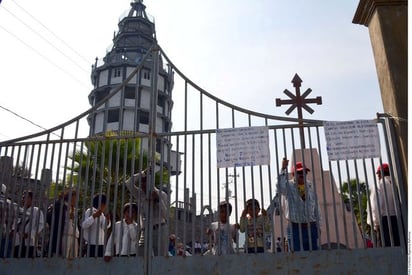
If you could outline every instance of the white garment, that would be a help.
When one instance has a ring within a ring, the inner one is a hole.
[[[105,256],[113,256],[113,246],[114,244],[116,252],[115,255],[124,255],[137,254],[138,242],[140,234],[140,230],[138,224],[134,222],[128,225],[123,218],[123,221],[118,221],[115,225],[114,230],[111,234],[107,243],[105,252]]]
[[[238,241],[237,240],[237,230],[235,224],[224,224],[220,222],[212,222],[209,228],[212,232],[212,250],[211,248],[212,255],[217,255],[234,254],[234,240]]]
[[[84,215],[84,219],[82,223],[82,227],[84,232],[83,239],[90,245],[104,245],[105,237],[105,233],[106,229],[110,227],[110,221],[106,224],[106,218],[102,212],[100,216],[101,217],[93,218],[93,213],[97,212],[97,209],[93,207],[86,210]]]
[[[38,236],[44,228],[44,216],[42,211],[37,207],[28,207],[23,215],[23,216],[18,218],[16,235],[15,246],[20,245],[24,233],[27,233],[29,237],[24,239],[24,244],[27,246],[37,246],[37,242]]]
[[[79,231],[77,225],[73,219],[68,219],[66,224],[65,229],[66,229],[67,227],[67,231],[65,230],[64,235],[72,236],[76,238],[79,238]]]
[[[17,220],[17,216],[19,212],[19,208],[17,204],[8,199],[2,194],[0,194],[0,233],[4,236],[5,236],[7,231],[10,231],[16,227],[15,223]]]
[[[369,204],[367,204],[367,223],[372,226],[372,219],[374,225],[380,225],[380,217],[381,216],[395,216],[396,214],[394,196],[393,190],[395,187],[391,181],[390,176],[386,176],[377,183],[377,190],[373,189],[371,191],[370,196],[371,212],[369,208]],[[380,206],[380,216],[379,215],[379,208]],[[388,202],[386,204],[386,197]],[[378,205],[378,199],[379,200],[379,207]]]
[[[62,240],[62,246],[63,256],[67,258],[76,258],[78,255],[78,247],[79,231],[77,222],[72,218],[70,218],[70,211],[76,211],[73,209],[71,210],[71,207],[66,203],[67,210],[66,215],[68,215],[68,218],[65,225]]]
[[[73,258],[77,258],[78,257],[79,247],[78,236],[77,238],[72,235],[64,235],[62,241],[62,245],[63,257],[71,259]]]
[[[153,201],[153,206],[151,218],[151,225],[153,226],[152,230],[153,252],[155,256],[168,256],[168,243],[169,235],[167,226],[168,212],[168,198],[167,194],[163,191],[154,186],[152,191],[157,194],[158,197],[159,198]],[[132,176],[129,180],[125,182],[126,186],[131,193],[133,197],[137,200],[140,217],[140,221],[141,229],[144,230],[147,218],[146,215],[148,209],[147,208],[150,204],[150,199],[147,197],[145,192],[135,185],[135,182],[140,178],[136,175]],[[140,244],[143,245],[144,243],[144,236],[140,240]]]

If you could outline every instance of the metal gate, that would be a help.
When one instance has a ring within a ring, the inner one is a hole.
[[[389,164],[394,191],[401,242],[399,249],[405,256],[406,246],[407,204],[404,180],[399,171],[399,161],[390,117],[383,116],[373,119],[378,129],[381,141],[381,157],[339,161],[329,161],[326,146],[324,121],[273,116],[235,106],[216,97],[199,87],[189,79],[173,64],[160,47],[156,45],[147,53],[146,57],[117,89],[113,90],[102,102],[74,119],[46,131],[0,143],[1,168],[0,179],[8,188],[4,195],[17,205],[24,191],[29,189],[33,191],[33,204],[42,210],[45,222],[36,237],[37,261],[43,261],[53,257],[51,249],[53,234],[64,235],[63,231],[56,234],[46,220],[49,205],[60,200],[59,193],[68,189],[76,191],[74,220],[79,230],[80,244],[74,262],[81,263],[89,260],[90,250],[84,241],[84,229],[78,226],[84,219],[85,211],[93,206],[93,195],[104,192],[107,196],[106,213],[110,213],[111,227],[106,227],[104,235],[106,249],[109,234],[116,234],[114,224],[124,218],[123,205],[129,202],[147,205],[141,210],[146,218],[138,221],[141,227],[140,246],[129,258],[138,258],[136,272],[144,274],[159,274],[166,269],[173,274],[174,267],[183,264],[178,260],[167,260],[169,256],[162,258],[164,242],[163,236],[175,236],[175,249],[183,251],[189,270],[195,273],[197,263],[209,273],[216,269],[207,266],[211,243],[210,235],[206,234],[209,224],[218,219],[217,209],[221,201],[231,202],[233,209],[230,218],[230,223],[238,223],[247,199],[257,199],[262,209],[267,210],[270,220],[270,232],[265,232],[265,252],[284,257],[289,253],[283,239],[287,237],[283,207],[276,185],[283,158],[290,159],[290,164],[300,161],[312,171],[307,177],[313,182],[322,214],[321,235],[319,241],[320,253],[336,253],[342,250],[346,257],[359,257],[358,253],[368,247],[371,239],[375,250],[386,255],[377,246],[377,233],[369,229],[365,219],[356,219],[356,210],[364,216],[369,199],[362,203],[362,196],[368,198],[378,184],[375,173],[377,167],[385,163]],[[111,131],[99,136],[89,136],[89,127],[94,121],[86,121],[89,115],[114,96],[123,95],[127,82],[139,77],[145,62],[153,62],[153,68],[166,65],[174,74],[172,129],[157,126],[158,93],[156,77],[158,69],[152,69],[151,85],[152,90],[148,132],[121,131]],[[256,165],[252,162],[248,165],[218,168],[217,132],[226,129],[255,129],[267,129],[270,164]],[[166,193],[166,199],[159,198],[167,205],[167,216],[160,225],[153,222],[163,218],[154,210],[150,195],[153,190]],[[128,188],[127,183],[141,181],[141,171],[146,171],[148,186],[145,198],[141,199]],[[239,265],[244,259],[245,234],[239,234],[232,261]],[[11,254],[15,253],[16,238],[9,234],[14,228],[11,222],[1,229],[6,242],[10,242]],[[28,210],[27,206],[19,206],[15,218]],[[278,237],[282,240],[281,253],[274,249]],[[9,266],[20,272],[18,262],[9,261]],[[352,182],[355,188],[342,192],[344,185]],[[262,259],[269,267],[272,260],[263,255]],[[314,261],[318,254],[310,254]],[[59,229],[64,221],[59,219]],[[391,235],[391,246],[395,246]],[[304,268],[304,263],[296,267]],[[236,271],[241,271],[241,264]],[[343,266],[336,266],[337,271]]]

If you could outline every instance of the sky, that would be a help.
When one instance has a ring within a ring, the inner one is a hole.
[[[301,0],[290,1],[270,0],[247,1],[243,0],[208,1],[186,0],[145,0],[146,12],[155,18],[157,39],[159,44],[175,65],[187,76],[205,90],[226,101],[244,108],[283,117],[289,106],[275,107],[275,98],[288,99],[283,90],[294,91],[291,81],[296,72],[303,81],[301,90],[312,89],[311,97],[322,96],[323,105],[310,105],[316,111],[311,115],[304,113],[305,118],[333,121],[339,121],[376,118],[376,113],[383,110],[371,44],[367,27],[351,23],[360,0],[305,1]],[[38,1],[26,0],[3,0],[0,5],[0,74],[1,82],[0,117],[2,124],[0,131],[0,141],[27,135],[56,126],[84,112],[89,108],[88,96],[92,89],[90,78],[91,67],[96,57],[103,58],[111,42],[120,16],[130,8],[130,0],[75,0],[68,2],[49,0]],[[296,117],[296,110],[290,116]]]

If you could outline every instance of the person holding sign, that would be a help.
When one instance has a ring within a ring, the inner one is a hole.
[[[313,183],[308,180],[307,174],[311,170],[305,167],[302,162],[297,162],[293,167],[292,165],[291,174],[295,177],[291,180],[288,179],[287,167],[289,162],[285,157],[282,162],[281,171],[278,178],[277,189],[282,196],[285,217],[288,222],[287,232],[288,236],[288,240],[291,251],[310,250],[318,250],[318,241],[320,230],[319,224],[321,219],[319,206],[313,186]]]

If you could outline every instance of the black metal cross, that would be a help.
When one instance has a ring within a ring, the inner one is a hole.
[[[291,98],[289,99],[283,100],[279,98],[276,98],[276,106],[278,107],[285,104],[292,104],[289,108],[285,113],[288,115],[297,107],[299,125],[300,129],[301,148],[303,149],[305,148],[305,144],[303,126],[303,121],[302,108],[309,112],[311,114],[315,111],[310,107],[306,104],[315,103],[318,105],[322,105],[322,98],[319,96],[315,98],[306,98],[312,91],[309,87],[301,96],[300,89],[302,81],[296,73],[292,80],[293,85],[296,91],[296,96],[286,89],[285,88],[284,93]]]

